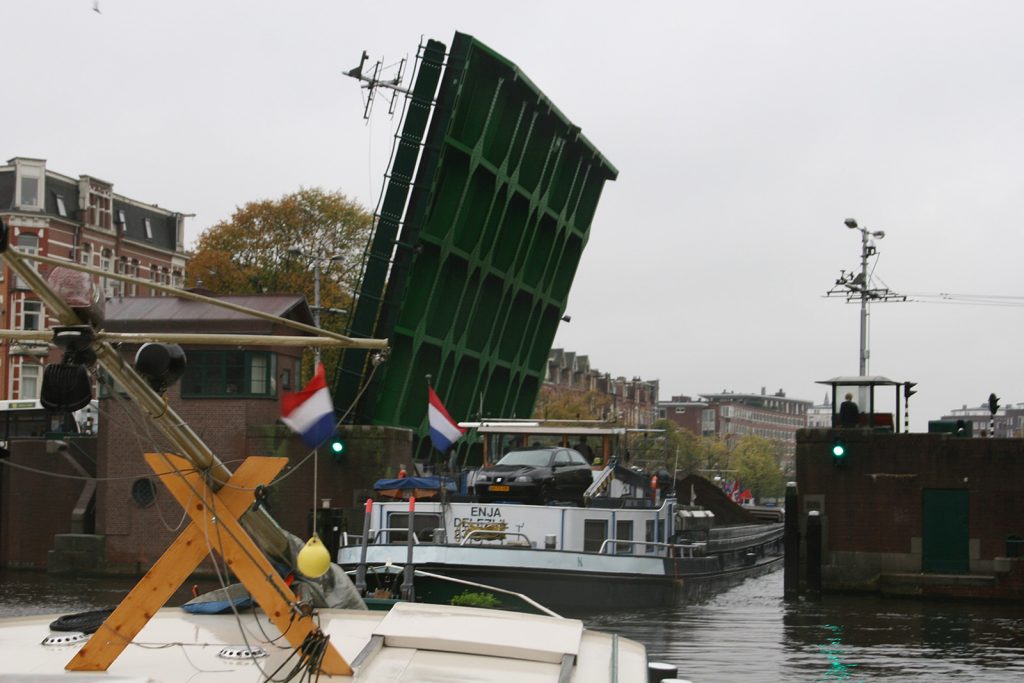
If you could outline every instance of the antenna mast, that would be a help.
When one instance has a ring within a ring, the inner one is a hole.
[[[841,270],[840,276],[830,290],[826,293],[826,297],[844,296],[848,304],[859,298],[861,307],[860,316],[860,335],[859,376],[867,376],[870,356],[868,345],[868,307],[870,302],[906,301],[908,297],[895,293],[886,287],[880,288],[872,287],[868,272],[868,258],[877,255],[877,249],[872,238],[882,239],[886,236],[884,231],[870,231],[859,225],[855,219],[847,218],[844,222],[848,229],[860,230],[862,245],[860,267],[860,272]]]
[[[384,67],[381,60],[376,61],[370,70],[370,75],[364,74],[364,68],[368,59],[368,53],[364,50],[361,55],[360,65],[343,74],[363,82],[363,86],[367,91],[367,97],[364,109],[364,119],[368,120],[371,112],[375,93],[378,88],[382,88],[410,95],[410,90],[401,87],[406,59],[402,58],[398,64],[398,74],[392,79],[381,79],[380,75]],[[393,115],[397,97],[390,97],[388,115]]]

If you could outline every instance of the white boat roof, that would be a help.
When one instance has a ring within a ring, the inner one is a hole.
[[[527,680],[577,683],[614,680],[640,683],[647,680],[646,652],[641,643],[585,629],[579,620],[483,609],[407,603],[398,603],[391,611],[319,610],[320,627],[352,667],[355,675],[330,677],[330,681],[372,681],[376,683],[408,683],[425,680],[518,682]],[[54,615],[0,619],[0,683],[17,681],[35,683],[97,681],[104,683],[251,682],[262,681],[293,653],[291,647],[282,647],[279,632],[260,611],[221,615],[189,615],[179,608],[165,608],[158,612],[106,672],[68,672],[63,669],[85,642],[44,646]],[[261,647],[268,655],[261,658],[224,659],[220,654],[225,645],[239,649]]]
[[[589,425],[585,426],[571,425],[547,426],[535,422],[529,423],[503,422],[488,422],[463,422],[458,424],[463,428],[475,428],[478,433],[541,435],[595,436],[614,435],[622,435],[626,433],[626,428],[621,426],[613,427]]]

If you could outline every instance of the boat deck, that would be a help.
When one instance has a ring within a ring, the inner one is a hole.
[[[429,680],[465,681],[613,681],[612,666],[620,681],[645,681],[648,671],[644,646],[613,635],[586,630],[579,620],[507,613],[502,611],[405,603],[396,605],[390,612],[323,610],[319,613],[321,628],[353,668],[354,676],[335,676],[326,680],[395,683]],[[295,662],[292,649],[279,637],[280,633],[260,611],[223,615],[189,615],[176,607],[161,609],[106,672],[65,672],[64,667],[86,641],[69,633],[51,634],[49,627],[54,615],[0,619],[0,657],[4,663],[0,682],[107,681],[127,683],[263,681],[279,667],[284,667],[278,677],[290,670]],[[49,635],[62,636],[65,644],[42,644]],[[244,653],[260,647],[266,655],[255,658]],[[232,658],[221,655],[226,649],[237,654]]]

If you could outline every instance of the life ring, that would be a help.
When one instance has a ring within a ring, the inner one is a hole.
[[[66,632],[79,632],[88,634],[96,631],[100,626],[114,610],[114,608],[107,608],[98,610],[88,611],[62,616],[50,624],[51,631]]]

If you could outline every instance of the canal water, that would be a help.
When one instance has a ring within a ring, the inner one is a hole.
[[[1024,681],[1024,608],[987,603],[946,603],[847,596],[825,596],[821,601],[783,600],[782,570],[743,583],[700,604],[682,604],[651,610],[585,616],[586,625],[644,642],[652,659],[678,666],[678,676],[696,683],[784,681]],[[35,573],[0,572],[0,616],[39,613],[64,614],[115,605],[134,582],[128,580],[79,578],[68,580]],[[171,604],[180,604],[189,598],[190,586],[177,593]]]

